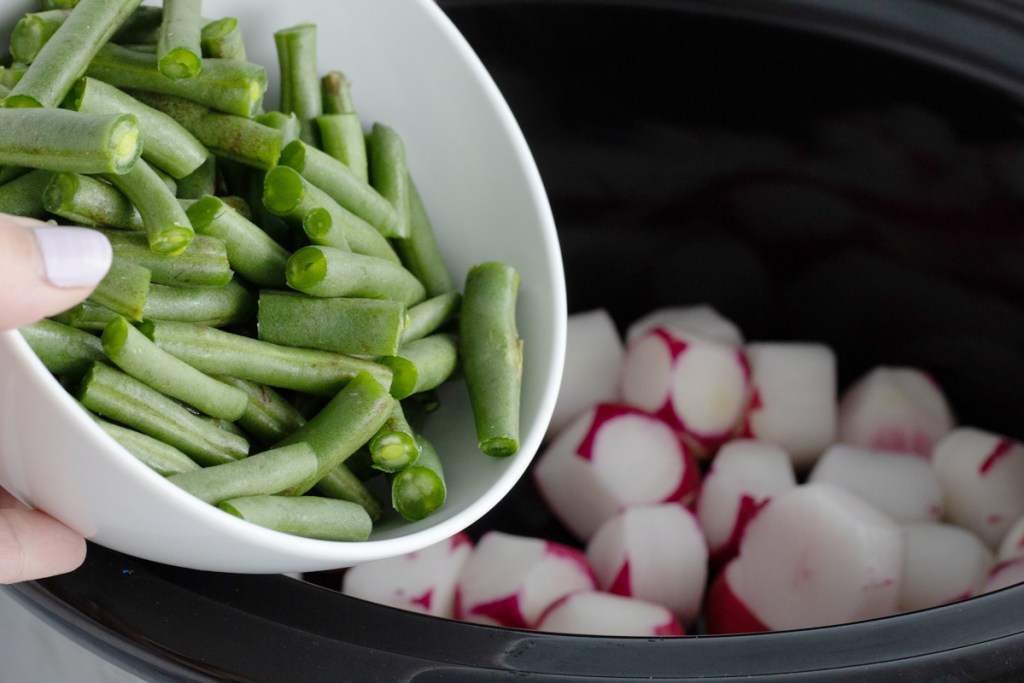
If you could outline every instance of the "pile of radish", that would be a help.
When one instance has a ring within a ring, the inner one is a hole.
[[[485,624],[568,633],[626,636],[740,633],[818,627],[881,617],[946,604],[1024,581],[1024,445],[1002,435],[958,423],[943,390],[925,371],[915,367],[877,366],[839,393],[836,358],[829,347],[816,343],[747,341],[735,325],[709,306],[659,309],[632,324],[621,337],[606,310],[570,315],[567,359],[562,388],[545,444],[531,475],[550,511],[579,542],[573,545],[490,530],[474,543],[464,532],[420,552],[347,569],[342,580],[345,594],[409,610]]]

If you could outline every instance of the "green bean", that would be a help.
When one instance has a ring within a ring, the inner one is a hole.
[[[101,339],[105,353],[113,363],[130,375],[165,395],[179,400],[208,415],[230,421],[238,419],[246,409],[248,398],[244,391],[212,378],[156,346],[148,337],[129,324],[125,318],[119,316],[105,328]]]
[[[101,360],[105,357],[99,338],[93,334],[50,319],[43,319],[19,328],[21,335],[51,373],[60,376],[79,378],[85,374],[93,362]]]
[[[393,376],[391,387],[391,394],[400,400],[413,394],[431,390],[439,386],[453,374],[458,364],[458,347],[454,335],[443,333],[436,333],[401,345],[397,355],[380,358],[379,362],[392,370]]]
[[[398,215],[398,219],[392,231],[386,234],[387,237],[406,238],[409,234],[409,175],[405,147],[401,138],[393,128],[380,123],[374,123],[367,138],[367,148],[369,168],[369,179],[371,186],[394,206]]]
[[[120,315],[107,307],[87,299],[51,317],[52,320],[79,330],[94,331],[102,331],[110,321]],[[142,315],[145,316],[145,308]],[[151,289],[155,286],[151,284]]]
[[[223,285],[203,287],[178,287],[156,284],[151,284],[144,312],[144,318],[194,323],[218,327],[244,324],[255,320],[256,306],[256,297],[237,281],[233,280]]]
[[[170,116],[146,104],[115,87],[93,78],[87,77],[78,81],[70,92],[65,104],[68,108],[90,114],[130,113],[137,118],[142,142],[142,157],[157,168],[163,170],[176,179],[185,177],[201,166],[210,155],[209,150],[191,133]]]
[[[261,124],[281,131],[282,135],[281,142],[282,148],[299,138],[301,130],[300,122],[298,116],[294,113],[287,114],[277,111],[265,112],[255,117],[256,121]]]
[[[199,470],[200,466],[182,451],[158,439],[97,417],[96,420],[102,429],[130,453],[143,463],[161,475],[166,477],[185,472]]]
[[[75,173],[60,173],[52,175],[41,196],[45,210],[81,225],[92,227],[105,226],[140,231],[145,230],[142,218],[133,203],[117,188],[92,176]]]
[[[163,21],[163,7],[143,5],[139,7],[128,17],[111,38],[111,42],[125,45],[134,44],[140,47],[144,45],[155,54],[156,46]]]
[[[315,474],[287,491],[288,495],[300,495],[307,492],[322,478],[368,441],[380,428],[391,413],[394,400],[388,392],[387,388],[367,373],[361,372],[350,381],[315,415],[303,426],[281,441],[279,445],[301,442],[308,443],[316,453],[318,464]]]
[[[52,172],[38,169],[31,171],[5,183],[0,186],[0,212],[15,215],[38,218],[44,217],[47,213],[43,200],[44,191],[53,176]]]
[[[366,144],[362,124],[356,111],[352,100],[349,81],[341,71],[333,71],[327,73],[321,80],[321,90],[324,114],[315,119],[320,135],[321,146],[324,152],[344,163],[356,177],[365,183],[369,183]]]
[[[166,78],[158,69],[156,55],[131,50],[112,43],[104,46],[90,62],[86,74],[122,89],[146,91],[184,98],[215,110],[250,118],[260,111],[266,86],[266,73],[263,67],[246,61],[223,59],[202,59],[200,74],[192,78],[177,80]]]
[[[281,92],[280,110],[285,113],[294,112],[298,117],[301,129],[300,138],[312,144],[318,144],[314,122],[315,117],[323,113],[316,50],[317,29],[315,24],[305,23],[277,31],[274,35],[279,64]]]
[[[104,174],[104,178],[110,182],[128,198],[140,213],[149,247],[154,253],[172,256],[181,254],[194,238],[195,234],[184,210],[172,192],[148,163],[140,158],[131,170],[122,175]]]
[[[421,447],[407,420],[400,402],[395,400],[392,412],[384,424],[370,440],[368,446],[373,468],[383,472],[394,473],[415,464],[420,455]]]
[[[285,285],[285,267],[290,254],[257,225],[241,215],[218,197],[208,195],[199,199],[187,208],[187,215],[197,233],[218,238],[224,242],[228,260],[233,270],[252,283],[264,287],[276,287]]]
[[[305,443],[300,442],[248,456],[241,460],[169,476],[168,480],[203,501],[214,505],[232,498],[275,494],[291,487],[307,478],[316,470],[317,460],[313,449]]]
[[[364,509],[357,504],[346,501],[312,496],[295,497],[273,496],[253,496],[233,499],[219,503],[219,508],[254,524],[285,533],[324,540],[339,541],[363,541],[368,539],[372,528],[372,522]]]
[[[201,465],[206,466],[242,459],[248,452],[248,444],[245,439],[217,428],[151,387],[121,371],[101,363],[95,363],[83,379],[77,398],[87,409],[102,416],[165,442],[177,448]]]
[[[215,194],[217,186],[217,160],[215,155],[210,154],[204,162],[190,174],[178,180],[178,186],[177,195],[179,199],[198,199],[208,194]]]
[[[202,56],[208,58],[218,58],[245,61],[247,57],[243,36],[236,17],[225,17],[206,24],[201,30],[201,42]]]
[[[408,521],[417,521],[423,519],[440,509],[446,500],[446,483],[442,464],[432,444],[421,435],[417,435],[420,448],[420,456],[416,463],[390,476],[393,507]]]
[[[356,503],[366,511],[371,520],[376,521],[381,518],[383,511],[383,505],[379,497],[364,484],[348,466],[348,462],[356,459],[365,450],[361,448],[343,463],[334,468],[318,481],[313,490],[319,496]]]
[[[202,50],[201,45],[201,34],[203,23],[201,16],[201,0],[163,0],[163,18],[158,38],[157,48],[158,68],[165,77],[172,79],[190,79],[199,74],[201,67]]]
[[[312,296],[329,297],[342,297],[349,296],[387,299],[400,302],[409,306],[417,303],[425,298],[424,288],[414,276],[401,266],[384,259],[321,246],[307,246],[291,254],[286,267],[286,276],[289,286]]]
[[[8,90],[4,94],[4,98],[8,95],[10,90],[21,80],[28,68],[28,64],[17,63],[6,66],[0,66],[0,85]]]
[[[142,232],[117,230],[100,230],[110,240],[115,258],[130,261],[146,267],[152,272],[152,282],[176,286],[221,286],[232,280],[233,274],[228,260],[226,246],[222,240],[204,235],[197,235],[182,252],[176,255],[155,253],[149,248],[147,235]]]
[[[424,285],[429,295],[434,296],[457,290],[454,277],[448,267],[439,245],[431,222],[414,181],[409,177],[409,234],[407,238],[395,241],[395,248],[403,263]]]
[[[81,0],[75,8],[39,51],[21,79],[2,103],[4,107],[56,107],[65,97],[75,81],[83,75],[91,60],[139,5],[142,0]]]
[[[264,290],[260,293],[258,307],[258,333],[261,340],[288,346],[296,346],[363,356],[384,356],[396,354],[402,339],[407,315],[405,306],[398,302],[370,299],[341,297],[333,298],[318,298],[285,291]]]
[[[151,283],[151,272],[143,266],[130,262],[114,259],[107,273],[87,299],[135,321],[142,320],[145,305]]]
[[[461,301],[461,294],[455,290],[447,293],[436,295],[413,306],[408,309],[408,323],[403,334],[402,342],[406,343],[420,339],[439,330],[445,324],[456,319]]]
[[[78,4],[79,0],[40,0],[40,6],[41,10],[51,10],[55,9],[68,10],[73,9]]]
[[[28,65],[35,59],[44,44],[49,40],[68,17],[70,10],[64,9],[54,9],[24,14],[15,25],[10,38],[10,53],[15,62]]]
[[[361,372],[369,374],[385,386],[390,386],[391,372],[380,363],[331,352],[282,346],[209,327],[166,321],[153,321],[148,332],[157,345],[207,374],[225,374],[275,387],[320,395],[332,395]]]
[[[500,457],[511,455],[518,450],[520,402],[522,375],[522,341],[518,335],[515,318],[516,301],[520,277],[512,266],[496,262],[487,262],[472,267],[468,272],[464,288],[460,324],[461,357],[480,449],[484,454]]]
[[[215,375],[216,378],[245,392],[249,398],[245,412],[236,422],[250,437],[263,444],[276,443],[306,423],[306,418],[278,392],[263,384],[224,375]]]
[[[121,174],[129,172],[137,162],[142,150],[138,121],[132,114],[86,114],[60,109],[34,109],[0,108],[0,164],[17,165],[56,171]]]

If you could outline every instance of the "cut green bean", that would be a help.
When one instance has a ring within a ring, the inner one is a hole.
[[[78,81],[69,94],[64,105],[71,109],[90,114],[131,113],[138,120],[142,146],[142,158],[177,179],[185,177],[201,166],[210,155],[209,151],[196,137],[170,116],[146,104],[117,88],[94,78],[86,77]]]
[[[327,73],[321,80],[321,90],[324,114],[315,119],[320,135],[320,144],[324,152],[344,163],[356,177],[365,183],[369,182],[366,142],[362,124],[353,104],[349,83],[345,75],[338,70]]]
[[[313,119],[323,113],[320,84],[317,63],[317,26],[311,23],[305,23],[277,31],[274,35],[279,64],[281,92],[280,110],[285,113],[295,113],[299,119],[301,139],[312,144],[319,144]]]
[[[233,275],[224,242],[216,238],[205,235],[197,235],[182,252],[176,255],[156,253],[150,249],[147,235],[143,232],[116,230],[101,230],[111,243],[115,258],[133,262],[150,269],[154,283],[176,286],[221,286],[232,280]]]
[[[82,0],[43,45],[23,76],[3,101],[3,107],[56,107],[65,97],[75,81],[83,75],[92,59],[140,4],[142,0]]]
[[[282,149],[293,141],[299,138],[301,131],[300,122],[298,116],[294,113],[287,114],[277,111],[269,111],[255,117],[256,121],[261,124],[281,131],[282,135],[281,141]]]
[[[93,334],[50,319],[43,319],[19,328],[21,335],[51,373],[71,378],[79,378],[84,375],[95,361],[102,360],[105,356],[99,338]]]
[[[200,470],[201,466],[180,450],[158,439],[100,418],[95,418],[102,429],[130,453],[143,463],[161,475],[166,477],[185,472]]]
[[[149,247],[154,253],[172,256],[181,254],[193,239],[195,234],[184,210],[172,192],[148,163],[140,158],[131,170],[122,175],[105,174],[104,178],[110,182],[128,198],[140,213],[144,227]]]
[[[255,320],[257,305],[255,296],[235,279],[223,285],[206,287],[178,287],[156,284],[151,284],[144,311],[144,318],[184,322],[220,327],[246,324]]]
[[[23,16],[15,25],[10,38],[10,53],[15,62],[28,65],[34,60],[43,46],[56,32],[70,14],[70,10],[56,9],[28,13]]]
[[[0,186],[0,212],[14,215],[37,218],[43,218],[47,213],[43,200],[44,191],[53,176],[52,172],[38,169],[31,171],[5,183]]]
[[[6,88],[8,92],[3,95],[6,97],[10,90],[21,80],[28,68],[28,64],[17,63],[6,66],[0,66],[0,86]]]
[[[89,296],[88,300],[135,321],[141,320],[151,284],[151,271],[141,265],[115,258],[105,276]]]
[[[194,77],[200,73],[202,56],[201,35],[203,22],[201,15],[201,0],[163,0],[163,16],[157,46],[158,69],[166,77],[172,79],[188,79]]]
[[[447,323],[456,319],[461,301],[461,294],[455,290],[447,293],[434,296],[408,308],[408,323],[403,334],[403,343],[415,341],[440,330]]]
[[[263,67],[246,61],[223,59],[202,59],[200,74],[192,78],[177,80],[166,78],[158,69],[156,55],[131,50],[112,43],[104,46],[90,62],[86,74],[122,89],[159,93],[184,98],[215,110],[250,118],[260,111],[266,86],[266,73]]]
[[[0,164],[17,165],[54,171],[120,174],[129,173],[139,158],[142,148],[138,121],[132,114],[87,114],[60,109],[34,109],[0,108]]]
[[[147,332],[158,345],[201,371],[211,374],[225,374],[275,387],[319,395],[334,395],[359,373],[364,372],[386,387],[391,385],[391,371],[377,362],[331,352],[282,346],[209,327],[168,321],[153,321]]]
[[[278,392],[263,384],[228,376],[218,375],[216,378],[245,392],[249,398],[245,412],[236,422],[252,439],[264,445],[278,442],[305,424],[306,418]]]
[[[348,462],[356,459],[365,450],[361,448],[343,463],[334,468],[318,481],[313,490],[319,496],[356,503],[366,511],[371,520],[376,521],[381,518],[383,511],[383,504],[378,496],[365,485],[362,481],[348,466]]]
[[[369,179],[371,186],[394,206],[398,215],[398,219],[392,231],[386,234],[387,237],[406,238],[409,234],[409,175],[404,142],[394,129],[381,123],[374,123],[367,138],[367,151],[369,162]]]
[[[365,510],[356,503],[313,496],[292,497],[278,496],[253,496],[233,499],[219,503],[219,508],[240,518],[260,526],[292,535],[332,541],[363,541],[368,539],[372,530],[372,522]]]
[[[407,520],[416,521],[426,518],[442,507],[446,499],[447,488],[442,463],[432,444],[419,434],[420,455],[417,463],[390,476],[393,507]]]
[[[201,42],[202,56],[208,58],[215,58],[245,61],[247,59],[244,39],[237,18],[233,17],[225,17],[206,24],[201,31]]]
[[[275,494],[285,490],[308,478],[316,470],[317,460],[313,449],[307,444],[301,442],[249,455],[241,460],[169,476],[168,480],[203,501],[214,505],[232,498]]]
[[[298,250],[289,258],[286,268],[286,276],[289,287],[313,296],[326,297],[360,297],[388,299],[410,306],[425,299],[425,290],[416,278],[403,267],[387,260],[327,247],[309,246]]]
[[[215,194],[217,189],[217,160],[215,154],[210,154],[204,162],[190,174],[178,180],[177,195],[179,199],[198,199],[209,194]]]
[[[74,8],[78,4],[79,0],[40,0],[39,3],[41,10],[50,10],[54,9],[69,10]]]
[[[414,394],[437,388],[453,374],[458,364],[458,345],[454,335],[445,333],[436,333],[402,345],[397,355],[380,358],[379,362],[392,370],[393,375],[391,391],[395,398],[402,399]]]
[[[121,317],[111,322],[105,329],[101,339],[105,353],[113,363],[130,375],[165,395],[179,400],[208,415],[230,421],[236,420],[244,414],[249,399],[242,390],[219,381],[201,372],[155,345],[148,337],[128,323],[125,318]]]
[[[460,322],[461,359],[473,414],[480,450],[487,455],[502,457],[514,454],[519,448],[519,424],[523,350],[516,326],[516,301],[519,284],[519,273],[509,265],[497,262],[486,262],[472,267],[466,276]]]
[[[404,413],[401,402],[395,401],[392,413],[384,424],[370,440],[368,446],[373,467],[383,472],[392,473],[400,471],[416,463],[420,455],[421,447]]]
[[[60,323],[79,330],[101,332],[109,322],[120,315],[107,307],[88,299],[50,318]],[[155,286],[151,284],[151,289]]]
[[[252,283],[264,287],[277,287],[285,285],[285,267],[290,254],[258,226],[227,205],[221,198],[208,195],[199,199],[188,207],[187,214],[197,233],[218,238],[224,242],[228,260],[233,270]]]
[[[287,291],[264,290],[260,293],[258,305],[258,335],[261,340],[288,346],[295,346],[363,356],[388,356],[397,353],[402,339],[407,313],[404,304],[392,301],[358,298],[318,298]]]
[[[126,45],[133,44],[140,47],[145,46],[155,54],[156,46],[163,21],[163,9],[159,6],[144,5],[139,7],[128,17],[111,38],[111,42]]]
[[[248,452],[248,444],[246,440],[216,427],[144,383],[121,371],[101,363],[95,363],[84,378],[77,397],[86,408],[93,412],[165,442],[177,448],[201,465],[206,466],[242,459]]]
[[[429,295],[434,296],[457,290],[455,281],[437,241],[433,226],[414,181],[409,177],[409,234],[407,238],[395,241],[395,248],[403,263],[424,285]]]
[[[105,226],[138,231],[145,230],[142,218],[135,206],[122,192],[110,184],[102,181],[93,176],[75,173],[59,173],[52,176],[43,193],[43,204],[46,210],[80,225],[91,227]]]

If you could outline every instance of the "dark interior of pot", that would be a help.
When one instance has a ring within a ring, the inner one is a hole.
[[[835,349],[842,385],[878,364],[916,365],[932,372],[946,391],[961,422],[1024,439],[1024,148],[1024,123],[1016,95],[949,69],[852,41],[724,15],[699,2],[461,2],[440,3],[480,55],[513,108],[538,163],[558,224],[567,275],[570,313],[605,307],[620,326],[659,306],[709,303],[737,324],[750,340],[813,340]],[[194,680],[475,680],[530,672],[534,679],[589,676],[723,679],[746,674],[759,680],[881,680],[951,675],[943,680],[1019,680],[1024,667],[1024,593],[1015,588],[943,608],[872,622],[799,632],[652,640],[570,637],[460,624],[375,606],[332,593],[338,575],[318,574],[309,585],[281,577],[227,576],[162,567],[94,548],[82,570],[21,589],[20,595],[72,635],[122,661]],[[493,529],[572,542],[543,508],[528,476],[500,506],[470,531]],[[800,3],[772,2],[761,6],[796,12]],[[720,3],[723,11],[757,3]]]

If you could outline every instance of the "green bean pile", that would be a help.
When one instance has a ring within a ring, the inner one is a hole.
[[[514,325],[519,274],[506,264],[490,260],[473,267],[460,290],[442,255],[430,219],[409,171],[403,138],[383,122],[364,128],[343,72],[320,73],[316,58],[316,25],[304,23],[275,32],[281,95],[277,110],[265,109],[266,69],[248,60],[237,18],[203,19],[199,0],[165,0],[163,7],[141,6],[140,0],[42,0],[39,10],[25,15],[12,31],[10,55],[0,71],[0,212],[100,229],[113,245],[114,265],[90,297],[72,309],[20,329],[33,351],[104,430],[143,463],[208,504],[267,528],[318,539],[365,541],[388,502],[406,520],[421,520],[440,508],[447,497],[443,459],[421,433],[425,417],[438,406],[437,387],[454,378],[465,378],[482,453],[502,458],[518,451],[522,344]]]

